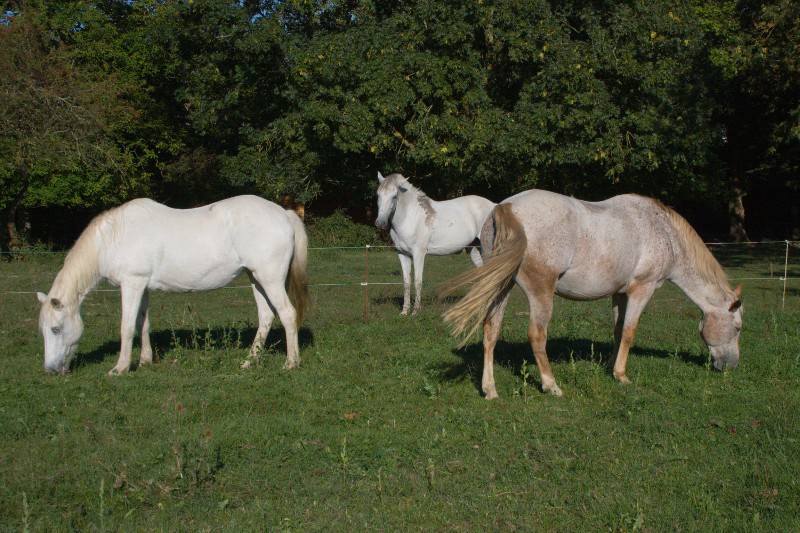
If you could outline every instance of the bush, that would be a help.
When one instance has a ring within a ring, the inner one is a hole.
[[[338,209],[328,217],[310,218],[306,220],[310,246],[324,247],[329,246],[350,246],[379,245],[385,243],[379,230],[375,227],[354,222],[342,209]]]

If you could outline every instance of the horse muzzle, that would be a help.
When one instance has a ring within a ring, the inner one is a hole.
[[[48,373],[53,374],[61,375],[62,376],[66,374],[68,369],[66,363],[59,365],[45,365],[44,368]]]
[[[714,358],[713,365],[716,370],[733,369],[737,367],[739,362],[739,358],[738,355],[723,356],[725,357]]]

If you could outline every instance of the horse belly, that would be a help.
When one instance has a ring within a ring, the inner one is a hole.
[[[590,266],[571,268],[561,274],[556,283],[556,292],[559,296],[573,300],[595,300],[609,296],[623,290],[631,278],[634,265],[625,261],[608,263],[604,266],[602,260]]]
[[[225,269],[223,270],[218,270],[195,272],[189,274],[175,275],[161,273],[150,278],[148,288],[155,290],[160,290],[170,292],[194,292],[211,290],[223,287],[234,281],[241,274],[241,269],[232,271],[231,269]]]
[[[175,292],[203,291],[219,288],[229,284],[237,278],[243,269],[240,258],[232,251],[218,252],[212,255],[204,255],[209,253],[208,249],[201,251],[190,251],[184,254],[160,253],[155,258],[148,285],[151,289]]]
[[[431,236],[428,246],[428,253],[432,255],[447,255],[459,252],[474,242],[477,237],[477,230],[468,226],[466,227],[457,225],[451,221],[437,224]]]
[[[556,294],[564,298],[575,300],[594,300],[607,297],[618,292],[624,287],[626,282],[620,279],[616,276],[600,275],[595,271],[583,270],[570,270],[559,277],[556,286]]]

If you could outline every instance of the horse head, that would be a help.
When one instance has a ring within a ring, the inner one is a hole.
[[[75,306],[71,305],[65,305],[59,298],[51,297],[42,293],[37,293],[37,297],[42,304],[39,317],[39,326],[43,336],[45,348],[44,353],[44,367],[47,372],[64,374],[68,371],[70,362],[83,332],[83,324],[80,316]]]
[[[378,213],[375,224],[379,229],[387,229],[394,214],[397,204],[397,200],[398,194],[408,191],[408,183],[406,179],[398,174],[393,174],[386,178],[378,171],[378,178],[379,186],[377,192]]]
[[[742,322],[742,315],[743,311],[741,299],[742,285],[738,285],[733,294],[733,298],[731,302],[720,308],[705,312],[699,326],[700,334],[712,354],[714,367],[719,370],[726,368],[734,368],[738,365],[739,357],[739,339]]]

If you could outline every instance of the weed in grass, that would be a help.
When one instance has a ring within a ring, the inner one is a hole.
[[[522,379],[522,393],[523,399],[526,404],[528,403],[528,394],[529,380],[531,375],[528,369],[528,364],[527,360],[523,359],[521,367],[520,372]]]
[[[423,379],[423,385],[422,389],[427,396],[432,399],[437,398],[440,392],[440,386],[435,382],[430,380],[428,376],[424,376]]]
[[[99,510],[98,515],[100,522],[102,530],[106,530],[105,523],[105,486],[105,479],[101,478],[100,482],[99,497]]]
[[[434,461],[429,457],[427,461],[426,474],[429,492],[434,490],[435,465]]]
[[[350,463],[350,459],[347,453],[347,437],[345,436],[342,441],[342,443],[339,455],[341,461],[342,467],[346,470]]]
[[[22,529],[23,533],[27,533],[30,529],[30,510],[28,505],[27,496],[26,492],[23,491],[22,496],[23,513],[22,520]]]

